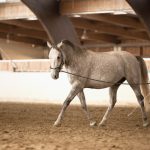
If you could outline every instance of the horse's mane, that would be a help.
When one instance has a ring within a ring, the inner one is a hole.
[[[78,53],[80,53],[80,54],[86,50],[80,48],[80,47],[75,45],[71,42],[68,40],[62,40],[62,44],[63,43],[70,46],[72,49]]]

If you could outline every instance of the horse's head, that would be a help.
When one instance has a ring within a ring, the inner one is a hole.
[[[50,44],[48,44],[48,46],[50,49],[49,56],[50,62],[51,76],[53,79],[58,79],[59,77],[59,73],[62,68],[63,64],[64,64],[63,57],[61,50],[61,48],[59,44],[56,46],[50,46]]]

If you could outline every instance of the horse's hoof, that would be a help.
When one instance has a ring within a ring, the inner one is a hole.
[[[97,126],[97,122],[96,121],[92,121],[91,123],[90,121],[90,126],[93,127]]]
[[[148,127],[149,126],[149,122],[147,121],[143,123],[143,127]]]
[[[60,127],[61,125],[61,123],[57,122],[55,122],[53,126],[56,127]]]

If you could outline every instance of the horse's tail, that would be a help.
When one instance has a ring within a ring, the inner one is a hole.
[[[144,59],[141,57],[137,57],[138,60],[140,65],[141,73],[141,81],[142,83],[140,87],[141,87],[142,93],[144,97],[144,101],[146,110],[149,111],[150,111],[150,88],[148,83],[149,81],[148,72]]]

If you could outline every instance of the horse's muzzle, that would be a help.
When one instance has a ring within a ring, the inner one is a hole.
[[[59,71],[57,70],[53,70],[51,73],[51,77],[55,80],[59,78]]]
[[[59,75],[54,75],[56,76],[51,77],[56,80],[57,79],[59,78]]]

